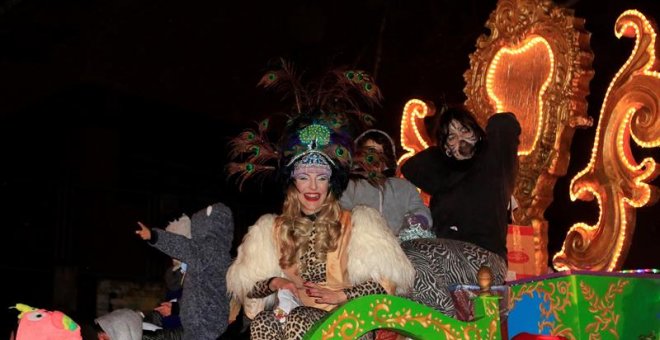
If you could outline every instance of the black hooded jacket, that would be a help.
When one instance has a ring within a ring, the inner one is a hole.
[[[423,191],[431,195],[430,209],[432,213],[434,231],[439,238],[455,239],[472,243],[506,258],[506,239],[508,220],[508,206],[514,187],[517,170],[517,152],[521,127],[512,113],[498,113],[489,118],[486,128],[486,140],[482,141],[473,157],[467,160],[459,161],[447,156],[441,147],[433,146],[413,156],[402,166],[401,171],[404,176]]]

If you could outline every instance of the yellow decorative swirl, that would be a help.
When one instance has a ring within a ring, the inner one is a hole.
[[[434,108],[423,101],[419,99],[411,99],[405,104],[401,121],[400,130],[401,144],[406,153],[401,156],[397,163],[401,164],[416,153],[421,151],[427,148],[431,145],[431,141],[427,133],[424,118],[433,116],[435,112]]]
[[[496,333],[498,330],[497,323],[500,321],[499,318],[495,317],[499,313],[499,309],[498,302],[494,301],[490,301],[485,304],[485,313],[487,317],[491,317],[493,318],[488,327],[488,335],[487,339],[493,339],[497,337]]]
[[[585,299],[589,304],[589,311],[594,314],[595,321],[587,325],[585,329],[586,333],[590,334],[590,339],[595,338],[600,338],[600,332],[607,331],[619,339],[619,335],[617,331],[617,324],[621,316],[615,312],[615,301],[617,294],[623,293],[624,287],[630,282],[625,280],[619,280],[615,283],[610,284],[605,295],[600,299],[593,289],[583,281],[580,282],[580,289]]]
[[[495,112],[513,112],[520,115],[519,119],[523,118],[522,111],[533,103],[537,107],[529,110],[531,114],[526,115],[527,120],[523,127],[527,130],[521,135],[518,156],[526,156],[537,149],[538,141],[543,135],[545,117],[544,100],[548,88],[554,79],[553,74],[556,67],[554,54],[551,45],[545,38],[538,36],[532,36],[519,46],[511,47],[503,47],[498,50],[488,68],[486,79],[486,89],[489,97],[495,108]],[[514,67],[516,63],[521,64],[520,71],[533,69],[532,75],[528,76],[522,84],[516,84],[523,77],[519,76],[510,78],[506,76]],[[518,86],[522,89],[516,96],[511,96],[511,89],[521,90],[515,87]],[[533,66],[524,65],[523,60],[533,60]],[[504,96],[509,96],[505,101]]]
[[[532,298],[535,292],[544,301],[538,306],[542,317],[538,325],[538,330],[541,334],[545,328],[550,329],[550,334],[563,336],[569,339],[576,339],[573,335],[574,331],[564,323],[560,314],[565,314],[567,307],[571,307],[573,295],[570,282],[566,281],[561,281],[554,283],[541,281],[523,285],[520,289],[513,294],[511,300],[515,303],[522,300],[525,295]]]
[[[468,322],[460,321],[449,317],[433,309],[407,299],[395,296],[388,296],[370,295],[351,300],[316,325],[312,331],[305,335],[305,339],[354,339],[368,331],[379,329],[388,329],[418,336],[423,339],[501,339],[500,321],[497,298],[488,296],[484,297],[478,297],[475,303],[475,320]]]
[[[406,152],[397,161],[398,167],[396,172],[399,172],[400,166],[409,158],[429,147],[432,143],[427,132],[424,118],[435,115],[435,108],[431,103],[427,103],[419,99],[411,99],[405,104],[401,121],[400,129],[401,145]],[[430,199],[430,195],[426,193],[422,192],[418,189],[423,202],[428,206]],[[402,176],[400,173],[396,174]]]
[[[331,339],[335,338],[335,332],[337,332],[337,328],[339,327],[338,333],[340,338],[345,339],[354,339],[356,334],[359,334],[363,331],[360,326],[361,322],[359,314],[347,313],[345,310],[344,313],[332,323],[332,325],[326,330],[322,330],[322,339]]]
[[[660,121],[657,114],[660,109],[660,75],[656,58],[657,49],[656,28],[641,12],[629,10],[620,15],[615,26],[615,34],[619,38],[623,36],[636,39],[632,54],[614,77],[607,90],[601,110],[589,164],[572,179],[570,187],[570,200],[598,201],[599,215],[597,224],[576,223],[570,228],[561,250],[553,257],[553,264],[558,270],[577,269],[614,271],[620,268],[628,252],[635,228],[636,208],[655,203],[657,196],[657,188],[647,184],[658,175],[654,158],[645,158],[638,164],[634,158],[630,145],[631,139],[644,148],[657,147],[660,143]]]
[[[459,331],[452,328],[450,324],[443,323],[442,320],[433,318],[431,314],[426,314],[418,313],[413,316],[411,309],[403,309],[394,313],[389,313],[389,306],[384,303],[372,305],[373,309],[371,313],[373,313],[373,319],[377,322],[391,327],[397,324],[401,327],[405,327],[405,325],[412,322],[416,322],[423,326],[424,328],[433,327],[434,330],[443,332],[447,340],[448,339],[462,339],[463,337]],[[468,330],[466,328],[463,334],[467,334]]]

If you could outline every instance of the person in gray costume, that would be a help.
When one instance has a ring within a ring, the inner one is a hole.
[[[386,220],[390,229],[402,241],[410,239],[427,237],[432,238],[436,236],[430,231],[432,220],[430,211],[424,204],[415,186],[405,179],[396,177],[395,172],[397,166],[396,161],[395,145],[391,137],[384,131],[370,128],[355,139],[356,155],[350,181],[340,200],[341,207],[349,210],[358,205],[366,205],[378,210]]]
[[[225,275],[231,261],[230,252],[233,236],[234,223],[230,209],[221,203],[216,203],[193,214],[191,221],[191,238],[156,228],[150,229],[139,221],[140,230],[135,231],[143,240],[147,240],[149,244],[171,257],[175,258],[187,264],[187,270],[180,305],[180,316],[184,332],[183,340],[200,340],[215,339],[223,333],[227,327],[229,314],[229,301],[226,291],[226,280]]]

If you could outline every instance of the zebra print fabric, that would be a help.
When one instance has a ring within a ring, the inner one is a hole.
[[[493,285],[500,285],[504,283],[507,270],[506,260],[496,254],[470,243],[449,239],[436,238],[432,239],[415,239],[403,242],[401,246],[417,271],[411,298],[413,300],[431,307],[451,317],[455,317],[455,308],[448,287],[457,284],[478,284],[477,275],[479,268],[483,265],[489,266],[493,273]]]

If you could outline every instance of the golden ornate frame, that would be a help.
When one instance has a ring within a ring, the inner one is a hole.
[[[592,226],[582,222],[574,224],[570,229],[560,252],[553,257],[553,265],[558,269],[616,270],[621,268],[628,252],[635,228],[636,208],[654,204],[658,198],[658,188],[649,184],[660,173],[655,160],[650,156],[637,163],[631,149],[631,141],[643,148],[654,148],[660,146],[660,63],[656,56],[659,46],[655,24],[638,11],[628,10],[621,14],[615,23],[615,33],[617,37],[635,38],[635,46],[630,56],[611,81],[603,100],[589,164],[571,180],[570,195],[573,202],[577,199],[588,201],[597,200],[599,212],[598,222]]]
[[[514,215],[514,223],[533,226],[535,275],[546,273],[548,258],[547,243],[548,223],[542,215],[553,199],[553,188],[557,178],[566,174],[570,153],[570,146],[575,128],[592,126],[592,120],[587,114],[588,84],[593,76],[591,65],[593,58],[589,45],[590,34],[584,30],[584,20],[572,16],[572,11],[554,6],[550,0],[500,0],[486,24],[491,32],[478,38],[476,52],[470,55],[470,69],[465,73],[467,106],[483,125],[493,112],[510,111],[516,113],[523,129],[519,150],[520,168],[514,194],[521,207]],[[606,270],[611,271],[621,268],[628,252],[635,228],[636,208],[656,204],[660,190],[649,183],[660,174],[655,159],[648,157],[637,163],[631,149],[631,142],[642,148],[660,147],[660,61],[657,57],[659,46],[656,25],[637,10],[628,10],[619,17],[615,25],[616,37],[635,38],[635,46],[629,58],[613,78],[603,100],[589,164],[572,179],[570,187],[570,200],[596,201],[599,209],[598,222],[593,226],[579,221],[570,228],[561,250],[552,258],[555,269]],[[405,105],[401,126],[401,142],[407,153],[399,159],[400,164],[429,145],[430,139],[426,133],[424,118],[435,115],[434,108],[421,100],[413,99]]]
[[[592,63],[593,55],[589,45],[590,34],[584,29],[584,20],[574,17],[571,10],[558,7],[548,0],[500,0],[486,23],[491,32],[478,38],[475,52],[470,55],[470,69],[463,74],[466,84],[464,91],[467,97],[466,105],[483,125],[494,112],[510,111],[515,113],[523,129],[519,151],[520,166],[514,194],[520,206],[514,215],[514,224],[531,225],[534,230],[534,255],[536,276],[546,273],[548,260],[547,240],[548,224],[543,215],[553,198],[553,188],[557,178],[566,174],[570,153],[570,146],[575,128],[591,126],[592,120],[587,114],[587,103],[588,85],[593,75]]]

